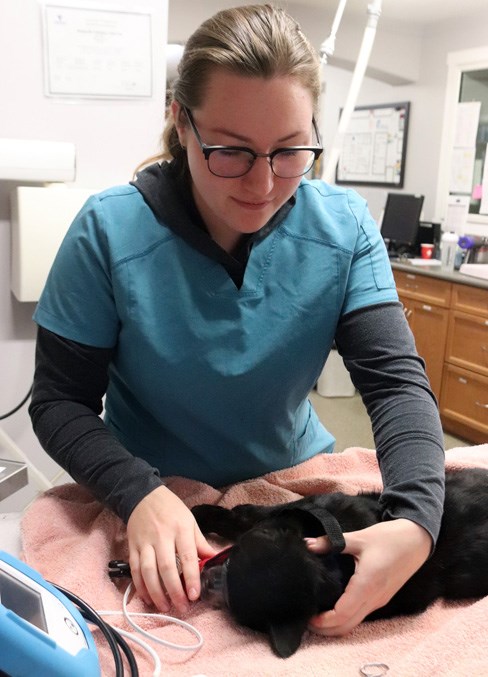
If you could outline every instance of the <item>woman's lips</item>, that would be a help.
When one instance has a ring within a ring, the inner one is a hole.
[[[269,201],[257,202],[250,202],[241,200],[234,198],[235,202],[240,206],[246,209],[250,210],[257,211],[261,210],[265,208],[269,205]]]

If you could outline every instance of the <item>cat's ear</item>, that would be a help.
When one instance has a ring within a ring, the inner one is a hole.
[[[296,652],[300,645],[303,634],[307,627],[308,623],[306,619],[296,619],[272,624],[269,628],[269,632],[271,645],[277,655],[283,658],[287,658]]]

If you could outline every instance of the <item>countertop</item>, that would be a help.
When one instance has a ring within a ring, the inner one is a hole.
[[[466,285],[479,288],[488,289],[488,281],[478,277],[463,274],[457,271],[449,272],[442,269],[441,266],[415,265],[411,263],[409,259],[401,260],[392,259],[391,262],[392,269],[414,274],[443,280],[454,283]]]
[[[20,462],[8,460],[4,460],[0,458],[0,501],[8,497],[14,492],[28,484],[28,477],[26,464]]]

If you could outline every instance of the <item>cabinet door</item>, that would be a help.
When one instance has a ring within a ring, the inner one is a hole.
[[[452,284],[452,301],[451,305],[452,309],[461,311],[467,313],[475,314],[488,319],[488,289],[480,288],[466,285]]]
[[[484,375],[488,376],[488,319],[458,311],[451,311],[447,344],[446,359],[451,363],[477,372]]]
[[[444,357],[447,334],[449,313],[446,309],[404,297],[400,297],[405,309],[405,314],[413,333],[418,353],[426,361],[426,371],[430,381],[432,389],[437,398],[440,398]]]
[[[397,290],[400,295],[443,307],[449,307],[451,298],[451,284],[448,282],[420,274],[395,270],[394,274]]]
[[[488,439],[488,378],[470,371],[462,369],[446,363],[442,387],[442,395],[440,405],[441,416],[445,428],[453,433],[477,443],[485,443]]]

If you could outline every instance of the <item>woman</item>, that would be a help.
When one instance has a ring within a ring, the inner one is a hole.
[[[111,189],[89,200],[72,225],[59,252],[35,314],[39,327],[34,391],[31,412],[34,428],[47,453],[126,521],[133,580],[141,597],[166,611],[171,600],[180,612],[201,593],[197,559],[213,553],[183,502],[164,486],[161,476],[180,475],[220,486],[293,465],[319,453],[332,451],[334,441],[313,412],[307,397],[335,340],[371,416],[385,488],[382,497],[385,522],[360,532],[346,535],[347,552],[357,557],[357,572],[335,609],[315,619],[313,629],[330,635],[346,633],[375,608],[382,606],[427,558],[437,537],[442,509],[444,460],[437,407],[400,306],[382,239],[360,196],[303,178],[322,151],[314,117],[319,93],[318,59],[297,24],[280,9],[259,5],[225,10],[203,24],[186,43],[165,132],[165,152],[130,185]],[[175,554],[181,562],[185,587],[178,576]],[[98,418],[106,392],[104,423]]]

